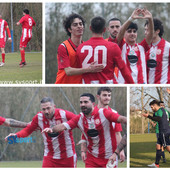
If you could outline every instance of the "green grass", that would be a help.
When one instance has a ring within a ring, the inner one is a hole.
[[[3,161],[1,162],[0,160],[0,168],[41,168],[42,166],[42,161]],[[82,162],[84,161],[78,160],[77,164],[77,168],[85,168],[85,164]],[[123,163],[119,163],[119,168],[126,167],[126,161]]]
[[[156,150],[156,134],[154,133],[152,134],[142,134],[130,135],[130,167],[147,167],[148,164],[151,164],[155,162]],[[166,167],[170,167],[170,157],[168,152],[166,150],[165,153],[165,158],[166,156],[167,163],[162,163],[162,160],[160,160],[160,168]]]
[[[26,53],[25,58],[26,56],[26,61],[27,65],[22,68],[19,67],[19,64],[21,60],[20,53],[8,53],[6,54],[5,65],[2,67],[0,67],[0,74],[1,72],[0,80],[0,84],[40,84],[42,80],[42,53]]]

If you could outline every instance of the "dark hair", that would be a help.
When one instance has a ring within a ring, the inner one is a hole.
[[[27,14],[29,14],[29,10],[28,9],[24,9],[23,12]]]
[[[80,14],[73,13],[67,17],[66,18],[63,22],[63,24],[64,28],[67,33],[68,36],[71,36],[71,34],[68,29],[72,28],[71,27],[71,23],[72,24],[75,18],[79,18],[82,22],[84,27],[85,25],[85,21],[82,16],[78,15]]]
[[[163,101],[159,101],[159,104],[163,103],[164,105],[164,102]]]
[[[135,29],[137,32],[138,28],[138,25],[136,23],[132,22],[131,22],[129,26],[126,30],[131,29]]]
[[[100,95],[102,91],[106,91],[111,93],[113,91],[108,87],[100,87],[97,92],[97,95]]]
[[[44,97],[40,102],[41,104],[49,102],[52,104],[54,104],[54,100],[52,98],[48,97]]]
[[[159,101],[158,100],[154,100],[148,104],[150,105],[150,106],[155,104],[159,106],[160,106]]]
[[[158,20],[160,19],[155,18],[153,19],[154,27],[154,31],[160,30],[159,35],[159,37],[162,37],[164,33],[164,29],[162,21]],[[144,26],[148,25],[149,23],[147,19]]]
[[[95,101],[95,97],[90,93],[84,93],[79,97],[85,97],[83,96],[89,97],[92,103],[96,102]]]
[[[99,16],[98,17],[94,17],[91,21],[91,29],[93,33],[103,33],[104,30],[106,26],[106,22],[105,19]]]
[[[121,20],[117,18],[112,18],[108,21],[108,25],[111,21],[118,21],[122,24]]]

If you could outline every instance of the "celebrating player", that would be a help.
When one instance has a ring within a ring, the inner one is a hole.
[[[118,115],[119,114],[113,114],[113,112],[105,108],[98,109],[94,108],[94,105],[95,99],[93,95],[89,93],[85,93],[80,96],[80,104],[81,110],[82,112],[69,121],[55,126],[52,128],[47,128],[43,130],[44,134],[63,131],[67,129],[73,129],[77,127],[80,129],[85,137],[88,144],[87,148],[88,148],[86,163],[86,167],[106,167],[106,164],[116,148],[114,144],[112,143],[116,142],[112,132],[113,130],[112,122],[126,123],[127,121],[126,117]]]
[[[92,63],[89,67],[83,68],[78,68],[78,66],[76,54],[77,47],[82,43],[82,37],[84,30],[85,24],[85,20],[80,15],[76,14],[71,14],[64,20],[63,24],[68,36],[70,37],[70,38],[59,45],[58,50],[57,58],[58,62],[58,70],[55,84],[81,84],[82,82],[82,76],[81,74],[89,72],[97,72],[102,70],[103,66],[101,65],[97,65],[94,63]]]
[[[24,67],[22,66],[26,65],[25,56],[25,48],[30,40],[31,40],[32,36],[32,27],[35,26],[36,23],[35,22],[33,18],[29,15],[29,11],[28,9],[24,9],[23,11],[23,15],[24,15],[16,24],[18,27],[21,23],[22,27],[22,35],[20,41],[20,48],[21,58],[20,67]]]
[[[8,24],[5,20],[2,19],[2,15],[0,13],[0,32],[1,30],[0,37],[0,45],[2,58],[2,62],[0,62],[0,66],[3,66],[5,63],[5,50],[6,38],[7,40],[6,36],[6,32],[7,30],[8,37],[8,41],[11,42],[12,42],[11,35]]]
[[[121,47],[122,53],[122,57],[128,67],[129,71],[130,71],[132,76],[135,83],[144,84],[148,83],[147,82],[146,65],[145,51],[149,50],[149,45],[151,44],[153,35],[153,23],[152,14],[146,9],[142,9],[138,11],[139,18],[148,19],[148,24],[149,22],[148,29],[148,34],[142,42],[138,44],[139,43],[136,43],[137,36],[137,32],[138,28],[137,24],[132,22],[130,24],[126,30],[124,38],[125,38],[125,42],[121,44],[123,45]],[[118,82],[120,83],[124,83],[126,82],[122,76],[120,72],[118,74]],[[132,21],[135,19],[131,17],[130,16],[129,20]]]
[[[76,167],[77,158],[76,155],[75,150],[75,146],[71,130],[67,130],[62,133],[54,133],[50,134],[46,133],[47,134],[42,134],[44,142],[44,156],[43,163],[42,167]],[[15,134],[13,133],[10,134],[6,137],[6,141],[10,136],[17,136],[18,138],[22,137],[26,137],[28,136],[39,127],[41,131],[45,128],[53,127],[57,124],[62,124],[60,123],[66,122],[75,116],[75,114],[65,110],[55,108],[55,105],[53,99],[46,97],[41,100],[41,112],[37,113],[33,118],[31,124],[27,126],[27,127],[20,131]]]
[[[166,109],[160,107],[159,105],[159,101],[155,100],[154,100],[149,104],[151,108],[154,113],[154,116],[150,116],[148,113],[144,114],[146,113],[141,114],[145,117],[158,122],[159,128],[159,136],[157,140],[156,149],[156,158],[155,163],[147,166],[154,168],[159,168],[159,162],[161,158],[162,151],[161,148],[162,146],[167,149],[168,152],[170,152],[170,141],[169,139],[170,135],[169,118],[168,111],[166,111]]]
[[[90,29],[92,32],[92,38],[89,40],[81,44],[77,49],[77,55],[80,63],[80,67],[84,68],[89,66],[90,64],[91,63],[96,62],[97,64],[101,64],[105,67],[104,68],[101,72],[95,73],[86,73],[82,75],[83,79],[83,83],[88,84],[112,84],[117,83],[115,79],[114,78],[114,74],[113,74],[115,66],[118,66],[127,83],[134,83],[131,76],[129,71],[128,71],[127,67],[121,57],[121,53],[120,49],[117,44],[110,42],[104,40],[103,35],[106,29],[105,25],[106,23],[104,18],[100,17],[96,17],[91,20],[91,24]]]
[[[99,110],[101,108],[106,108],[111,111],[114,113],[112,114],[118,114],[117,111],[114,110],[109,107],[109,104],[111,100],[111,92],[112,92],[110,88],[108,87],[100,87],[98,90],[97,95],[98,103],[95,107],[94,109]],[[114,146],[115,149],[120,142],[122,138],[121,134],[122,128],[120,123],[116,123],[114,122],[112,123],[113,127],[113,132],[111,132],[115,135],[113,135],[115,142],[112,144],[116,146]],[[86,160],[87,142],[86,140],[85,142],[85,138],[84,135],[82,135],[81,148],[81,156],[83,161],[85,162]],[[123,149],[120,153],[120,159],[122,163],[125,159],[125,156],[124,151]],[[118,166],[118,158],[116,161],[116,166]]]
[[[19,121],[9,118],[5,118],[0,116],[0,125],[13,127],[20,128],[24,128],[29,124],[24,122]]]
[[[152,46],[146,55],[147,67],[147,73],[148,83],[151,84],[169,84],[170,82],[170,43],[165,40],[162,38],[164,31],[163,23],[158,19],[154,18],[153,20],[154,24],[154,34],[152,44]],[[148,33],[148,22],[146,22],[145,27],[145,34],[147,37]]]

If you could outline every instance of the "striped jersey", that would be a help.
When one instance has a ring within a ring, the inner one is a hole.
[[[35,26],[36,23],[35,22],[33,18],[28,14],[26,14],[26,15],[22,17],[19,21],[22,25],[22,33],[23,41],[25,40],[23,39],[27,37],[30,38],[32,37],[32,27]]]
[[[170,43],[166,41],[162,38],[156,45],[152,44],[152,46],[148,52],[146,53],[147,71],[148,83],[151,84],[169,84],[170,82]]]
[[[146,41],[145,38],[140,44],[136,43],[136,44],[132,46],[128,44],[124,41],[123,45],[121,47],[122,53],[122,57],[128,68],[131,73],[133,79],[136,84],[146,84],[147,82],[146,64],[146,59],[145,52],[149,50],[149,46]],[[122,75],[119,70],[118,77],[118,82],[122,84],[126,83]]]
[[[8,26],[7,22],[5,20],[1,19],[0,20],[0,38],[4,38],[6,42],[6,31],[5,30],[6,26]]]
[[[2,125],[5,121],[6,119],[0,116],[0,125]]]
[[[66,131],[59,133],[55,133],[53,137],[51,137],[51,135],[47,133],[42,133],[42,135],[44,143],[44,156],[46,156],[55,159],[60,159],[72,157],[75,153],[75,146],[71,130],[66,130]],[[40,128],[41,131],[46,128],[52,127],[58,124],[60,124],[64,122],[66,122],[75,116],[73,113],[65,110],[59,109],[55,109],[55,113],[53,118],[51,120],[46,118],[43,113],[40,112],[35,115],[32,120],[31,125],[28,125],[27,127],[20,131],[16,133],[17,137],[25,137],[29,135],[38,128]]]
[[[67,129],[72,129],[76,127],[78,127],[84,135],[87,142],[87,146],[88,152],[94,156],[94,157],[99,158],[107,159],[112,155],[116,148],[116,144],[115,146],[116,141],[115,134],[114,136],[112,122],[116,122],[119,116],[118,114],[113,114],[113,112],[103,108],[99,109],[94,108],[91,118],[86,118],[83,113],[81,113],[66,123],[63,123]]]

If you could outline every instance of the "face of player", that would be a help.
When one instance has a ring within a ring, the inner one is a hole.
[[[82,36],[83,35],[84,27],[82,20],[78,18],[75,18],[73,21],[72,25],[71,23],[71,28],[68,29],[71,34],[71,36]]]
[[[54,104],[53,104],[49,102],[45,102],[47,103],[42,103],[41,106],[41,110],[43,114],[44,114],[47,119],[52,119],[53,116],[55,112],[55,108]]]
[[[103,91],[100,92],[102,93],[98,96],[98,100],[99,104],[103,106],[104,107],[109,105],[111,98],[111,92]]]
[[[89,97],[85,96],[81,97],[80,98],[80,106],[81,110],[85,115],[89,115],[92,111],[93,107],[94,107],[92,102],[91,101]]]
[[[160,107],[156,104],[154,104],[150,106],[153,112],[156,112],[159,108]]]
[[[148,25],[147,25],[143,28],[145,28],[145,39],[146,37],[149,33],[148,29]],[[153,38],[154,40],[157,36],[157,32],[155,30],[153,34]]]
[[[131,45],[134,45],[136,43],[137,35],[137,30],[135,29],[128,29],[127,31],[126,29],[125,35],[126,36],[124,36],[127,43]]]
[[[110,36],[114,39],[115,39],[120,30],[121,25],[120,21],[110,21],[109,23],[108,30],[110,34]]]

